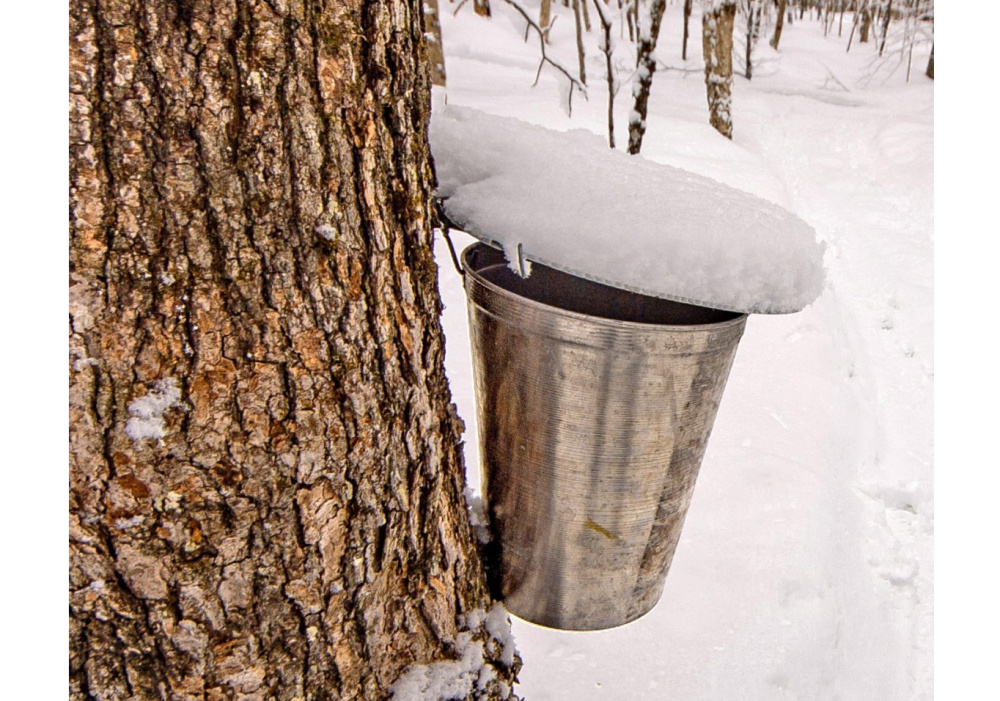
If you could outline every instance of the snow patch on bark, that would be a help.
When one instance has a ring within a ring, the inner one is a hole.
[[[487,544],[493,539],[490,531],[488,518],[486,514],[485,507],[482,497],[474,493],[469,487],[465,487],[465,494],[470,518],[470,522],[478,542],[483,545]]]
[[[487,659],[487,652],[500,653],[491,655],[490,659],[498,659],[505,666],[512,666],[516,653],[509,618],[502,604],[497,602],[487,611],[476,609],[465,616],[463,630],[457,634],[454,647],[458,658],[409,667],[390,688],[390,698],[394,701],[446,701],[469,698],[474,691],[485,692],[491,683],[497,682],[501,697],[508,698],[511,692],[510,686],[499,680],[496,671]]]
[[[128,405],[128,410],[131,417],[126,424],[125,432],[134,442],[139,443],[146,439],[162,439],[166,434],[164,416],[169,409],[182,407],[180,388],[175,378],[166,378],[156,383],[152,389],[144,396],[134,400]]]

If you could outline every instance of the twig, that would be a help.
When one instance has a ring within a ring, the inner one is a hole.
[[[614,124],[614,98],[616,93],[612,59],[613,49],[611,39],[612,24],[610,19],[606,17],[600,4],[600,0],[593,0],[599,19],[603,34],[603,45],[600,49],[605,56],[606,76],[608,91],[608,103],[607,114],[609,147],[615,149]]]
[[[563,75],[570,82],[570,88],[568,100],[568,110],[571,115],[573,90],[575,88],[581,92],[586,100],[587,92],[585,87],[562,66],[547,55],[545,38],[553,23],[543,30],[522,7],[512,0],[502,0],[508,5],[515,9],[527,23],[530,28],[534,29],[538,37],[541,57],[532,87],[537,86],[542,69],[546,63],[551,66]]]
[[[458,13],[466,3],[469,0],[461,0],[453,12],[453,17],[457,16]]]

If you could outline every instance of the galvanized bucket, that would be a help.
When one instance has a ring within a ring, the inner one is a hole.
[[[571,630],[603,629],[627,623],[647,613],[660,598],[720,400],[746,322],[746,315],[691,306],[622,291],[535,264],[526,280],[509,270],[503,254],[479,242],[463,252],[478,414],[483,488],[496,550],[491,584],[512,614],[537,624]]]

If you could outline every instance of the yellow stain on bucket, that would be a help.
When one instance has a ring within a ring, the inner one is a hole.
[[[591,519],[588,518],[584,525],[588,528],[612,540],[620,540],[620,538],[605,528],[596,523]]]

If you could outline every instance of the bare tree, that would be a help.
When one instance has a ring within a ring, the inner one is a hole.
[[[446,86],[446,73],[438,0],[425,0],[423,5],[425,20],[428,30],[425,34],[428,53],[428,60],[430,65],[432,85]]]
[[[883,13],[882,35],[879,50],[879,56],[882,56],[884,52],[892,13],[892,0],[888,0],[887,6]]]
[[[615,149],[614,122],[614,99],[617,93],[617,87],[612,60],[613,53],[612,22],[606,7],[601,7],[601,0],[593,0],[598,16],[602,32],[602,36],[599,47],[605,58],[607,93],[607,122],[609,147]]]
[[[317,4],[152,0],[72,1],[69,14],[69,699],[384,699],[408,666],[452,659],[463,649],[482,656],[482,673],[461,692],[468,698],[506,698],[515,672],[483,622],[491,600],[464,503],[461,431],[445,376],[430,201],[434,175],[426,137],[430,90],[421,6],[396,1]]]
[[[774,34],[769,44],[777,51],[779,44],[784,23],[784,18],[786,10],[787,0],[778,0],[778,8]]]
[[[581,9],[581,5],[584,5],[586,0],[572,0],[572,7],[574,14],[574,20],[578,62],[578,70],[579,80],[581,84],[586,85],[586,52],[583,40],[583,25]]]
[[[651,0],[649,27],[640,28],[637,55],[637,66],[636,81],[633,88],[634,105],[629,119],[629,136],[628,153],[639,154],[645,130],[649,96],[653,77],[656,70],[655,50],[666,0]]]
[[[739,6],[739,10],[745,18],[745,24],[746,28],[745,37],[745,70],[744,75],[748,80],[752,79],[753,67],[753,62],[752,58],[754,46],[759,38],[761,21],[761,0],[742,0]]]
[[[703,49],[705,60],[705,74],[710,123],[715,129],[728,138],[732,138],[733,127],[731,113],[733,32],[736,9],[735,0],[713,0],[703,16]]]
[[[859,12],[861,17],[860,30],[860,35],[859,39],[860,43],[868,43],[870,31],[873,19],[873,9],[871,4],[871,0],[861,0],[862,6]]]
[[[548,29],[551,23],[551,4],[552,0],[541,0],[539,16],[539,26],[544,32],[544,42],[548,44],[549,38]]]
[[[682,54],[682,60],[686,61],[687,55],[687,48],[689,36],[689,22],[692,12],[693,0],[685,0],[684,4],[683,13],[684,22],[683,27]]]

